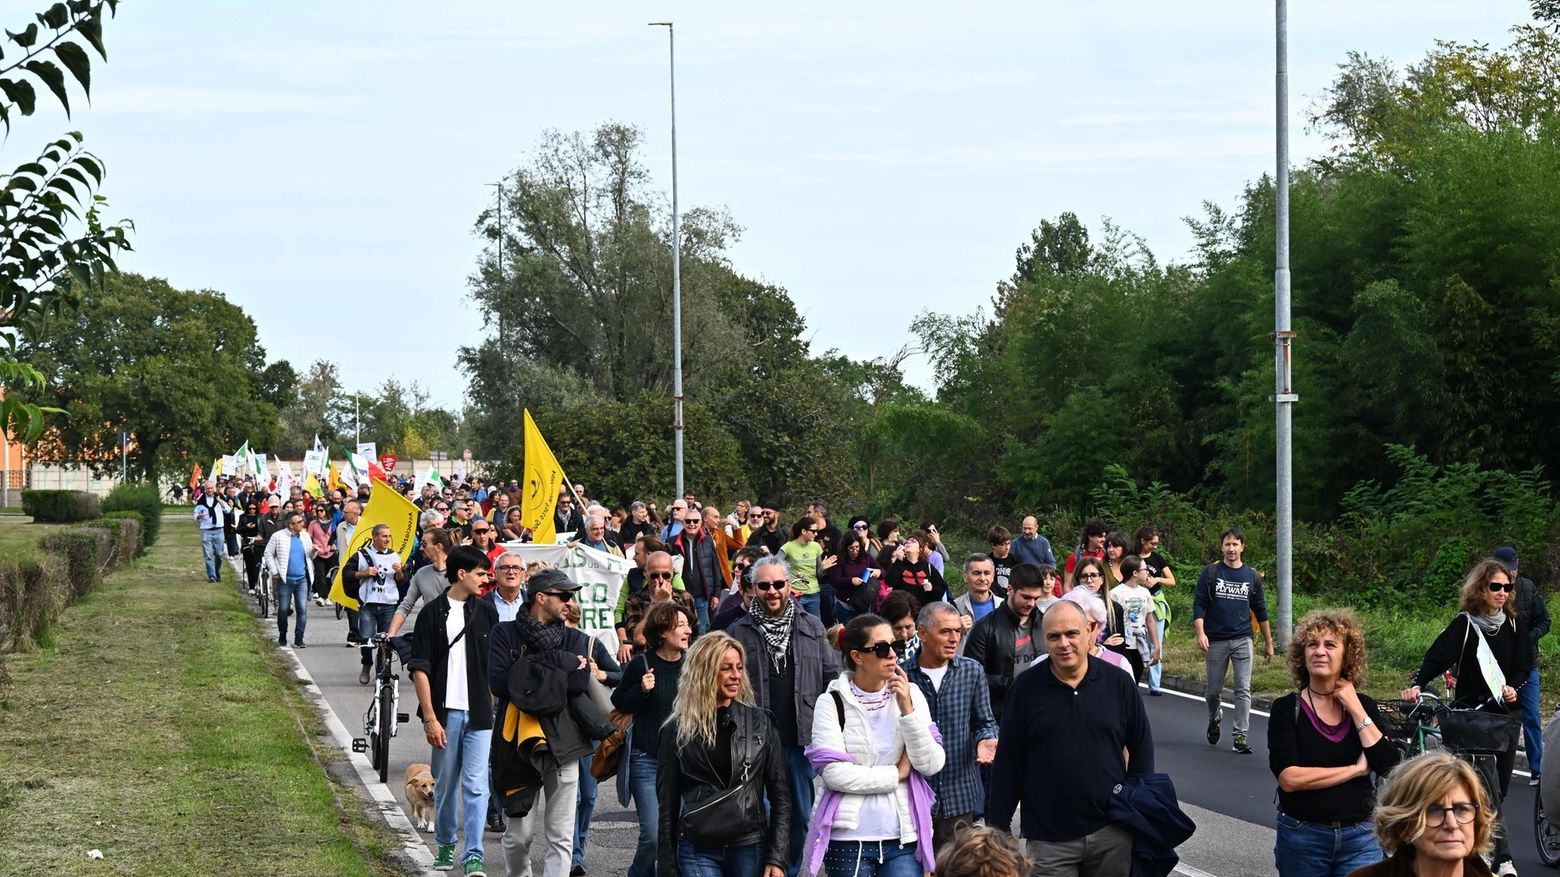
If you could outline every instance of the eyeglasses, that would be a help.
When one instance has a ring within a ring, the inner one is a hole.
[[[1514,591],[1515,586],[1509,582],[1495,582],[1493,581],[1489,583],[1488,587],[1491,592],[1500,591],[1504,591],[1509,592]]]
[[[1425,823],[1427,827],[1438,827],[1444,824],[1447,814],[1450,813],[1455,819],[1458,824],[1468,824],[1474,819],[1480,808],[1477,803],[1463,802],[1449,807],[1441,807],[1435,806],[1427,807],[1425,811]]]
[[[646,574],[646,578],[650,580],[670,580],[673,578],[673,574],[669,572],[650,572]]]
[[[700,523],[701,519],[696,517],[692,518],[688,518],[684,520],[685,525],[696,525]]]
[[[442,513],[447,513],[449,510],[449,506],[445,505],[443,506],[436,506],[435,511]]]
[[[1103,574],[1095,572],[1093,573],[1085,573],[1078,576],[1079,580],[1092,580],[1103,579]]]
[[[734,573],[739,574],[750,568],[750,564],[734,564],[733,569]]]
[[[761,513],[753,513],[748,515],[748,518],[752,520],[760,520],[765,516]]]
[[[492,532],[492,528],[488,527],[482,528],[472,528],[471,533],[474,535],[484,533],[488,533]]]
[[[758,591],[782,590],[786,587],[787,581],[783,579],[770,582],[755,582],[754,586]]]
[[[902,658],[906,653],[908,646],[907,640],[899,639],[891,642],[880,642],[865,649],[855,650],[864,653],[871,653],[880,659],[886,659],[892,656]]]
[[[574,597],[574,591],[545,591],[541,594],[560,600],[562,602],[571,602]]]
[[[852,527],[853,530],[861,531],[865,531],[869,529],[867,524],[861,523],[862,524],[857,524]]]
[[[501,574],[510,573],[519,573],[524,568],[516,565],[503,565],[496,568],[497,572]]]
[[[811,533],[813,534],[817,534],[821,532],[821,528],[808,528],[805,532]]]

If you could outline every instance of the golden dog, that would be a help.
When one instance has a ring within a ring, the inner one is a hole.
[[[404,787],[405,798],[411,809],[412,821],[415,827],[421,830],[432,830],[434,826],[435,812],[435,801],[434,797],[435,783],[431,773],[430,765],[423,763],[414,763],[407,768]]]

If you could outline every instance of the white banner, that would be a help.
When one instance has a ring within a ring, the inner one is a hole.
[[[379,458],[376,443],[371,442],[369,443],[359,443],[356,447],[356,453],[367,460],[372,460],[377,462]]]
[[[318,477],[324,477],[326,473],[326,459],[324,450],[312,450],[305,453],[303,464],[303,470],[305,474],[313,473]]]
[[[588,635],[596,637],[615,655],[618,645],[615,630],[615,613],[620,593],[632,564],[622,558],[583,546],[572,548],[560,545],[538,545],[530,543],[506,542],[503,547],[527,563],[539,561],[564,572],[570,580],[583,586],[576,594],[581,610],[581,629]]]

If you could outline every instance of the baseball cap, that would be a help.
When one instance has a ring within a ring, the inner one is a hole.
[[[1504,564],[1509,570],[1514,571],[1518,569],[1518,557],[1514,548],[1507,546],[1503,546],[1495,550],[1492,554],[1493,559],[1497,560]]]
[[[583,586],[570,580],[566,574],[560,570],[551,568],[539,570],[531,575],[527,581],[526,590],[528,600],[533,599],[540,593],[548,591],[577,591]]]

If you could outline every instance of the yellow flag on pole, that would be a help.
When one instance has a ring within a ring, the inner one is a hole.
[[[524,453],[523,490],[521,503],[522,523],[533,531],[533,540],[536,544],[547,545],[556,542],[554,514],[560,488],[566,480],[563,471],[541,435],[529,411],[524,410]]]
[[[390,550],[397,554],[403,564],[408,562],[413,546],[419,512],[415,505],[383,482],[374,481],[369,500],[349,543],[339,557],[340,564],[328,598],[356,611],[359,602],[345,595],[343,575],[349,567],[355,567],[357,552],[371,544],[373,529],[382,523],[390,528]]]
[[[304,484],[304,491],[309,494],[315,499],[323,499],[324,492],[320,483],[314,473],[309,472]]]

